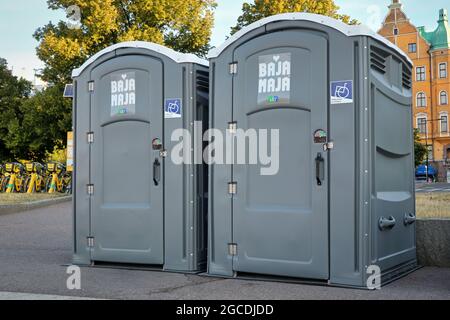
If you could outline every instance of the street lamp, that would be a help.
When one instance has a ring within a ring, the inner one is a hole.
[[[442,118],[438,118],[440,119],[429,119],[431,120],[426,119],[425,122],[426,126],[425,127],[426,150],[427,148],[426,156],[426,181],[428,184],[429,173],[428,175],[429,169],[429,158],[428,139],[428,122],[442,121]],[[433,142],[433,136],[432,139],[432,148],[434,147]],[[433,129],[432,131],[434,131]],[[434,152],[434,149],[433,150]]]

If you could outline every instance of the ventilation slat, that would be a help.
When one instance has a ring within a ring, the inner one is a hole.
[[[204,71],[197,71],[196,74],[196,86],[197,90],[205,92],[209,92],[209,73]]]
[[[386,74],[387,64],[387,58],[388,58],[390,54],[374,46],[371,46],[371,50],[370,55],[371,59],[370,60],[372,69],[382,74]]]
[[[372,69],[377,71],[383,74],[384,74],[387,72],[383,69],[382,69],[375,65],[370,66],[372,67]]]
[[[387,60],[381,56],[378,55],[374,53],[371,53],[371,58],[381,63],[385,62]]]
[[[403,64],[402,75],[402,83],[405,88],[409,90],[412,88],[412,73],[407,66]]]
[[[371,59],[371,62],[377,66],[379,68],[385,70],[386,67],[385,64],[381,63],[374,59]]]

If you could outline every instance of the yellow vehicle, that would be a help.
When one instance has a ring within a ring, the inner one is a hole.
[[[25,165],[27,176],[24,183],[24,192],[31,193],[37,193],[45,191],[45,177],[43,176],[44,172],[44,166],[39,163],[29,163]]]
[[[2,182],[1,188],[3,192],[10,193],[19,193],[23,191],[25,178],[24,175],[24,168],[22,164],[17,162],[7,163],[4,168],[5,172],[5,177]]]
[[[47,176],[45,184],[45,191],[49,193],[53,193],[57,192],[64,193],[67,191],[67,183],[65,166],[63,164],[56,162],[51,162],[46,165]]]

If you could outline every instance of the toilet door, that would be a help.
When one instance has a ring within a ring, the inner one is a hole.
[[[92,254],[92,261],[159,265],[163,265],[163,163],[158,150],[153,150],[151,142],[155,139],[162,139],[163,110],[162,63],[158,60],[150,57],[129,55],[114,58],[105,62],[94,69],[91,74],[91,116],[93,136],[93,142],[91,146],[91,180],[94,191],[91,203],[91,232],[94,239]]]
[[[233,269],[239,272],[319,279],[329,279],[328,212],[328,154],[323,149],[328,128],[327,39],[310,31],[285,31],[266,34],[248,42],[235,49],[234,60],[238,65],[234,80],[234,100],[233,113],[238,129],[266,129],[279,131],[279,144],[268,145],[269,154],[273,148],[279,148],[279,169],[274,175],[263,175],[261,170],[267,165],[233,165],[233,181],[237,183],[237,192],[233,197],[233,241],[238,248],[233,260]],[[247,155],[255,152],[248,142],[246,146]]]

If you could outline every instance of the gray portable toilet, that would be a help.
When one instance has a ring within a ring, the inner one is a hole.
[[[210,169],[210,189],[208,274],[228,277],[266,275],[316,280],[335,285],[365,287],[370,276],[380,267],[383,284],[416,268],[414,163],[411,94],[411,61],[400,49],[364,26],[350,26],[326,16],[302,13],[275,15],[248,26],[209,53],[212,88],[210,94],[211,126],[233,134],[237,129],[279,129],[279,173],[271,176],[260,176],[260,165],[212,165]]]
[[[117,44],[100,51],[79,68],[73,71],[74,87],[75,168],[74,177],[74,264],[131,264],[156,266],[171,271],[196,272],[206,269],[207,192],[204,181],[208,171],[205,165],[176,165],[166,157],[176,143],[171,141],[171,134],[175,129],[188,128],[197,120],[208,122],[209,73],[207,61],[190,54],[181,54],[160,45],[144,42],[128,42]]]

